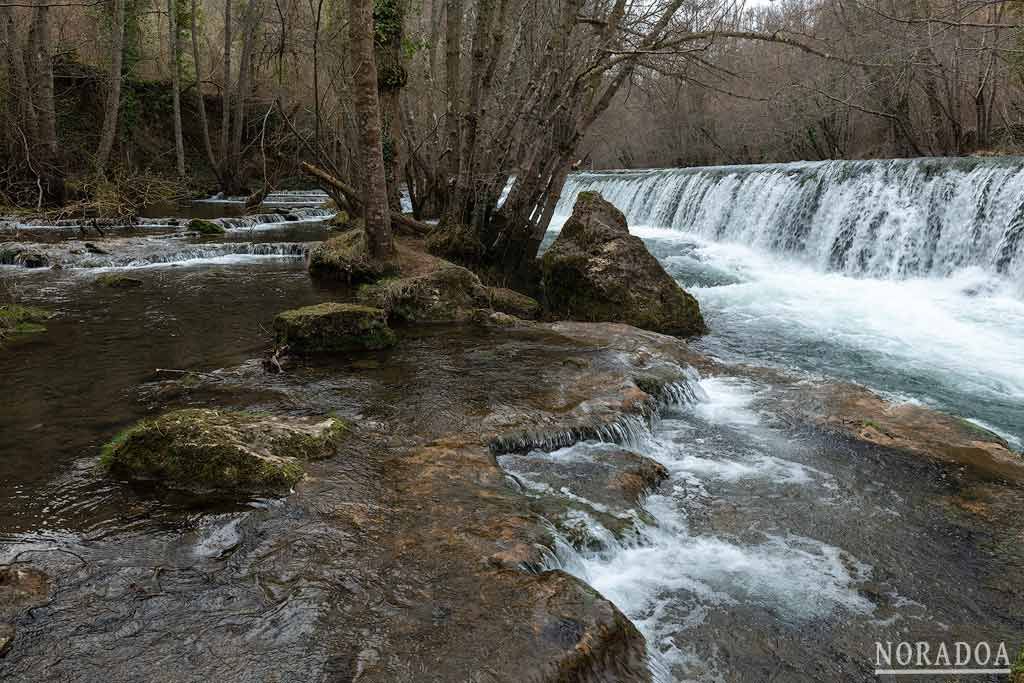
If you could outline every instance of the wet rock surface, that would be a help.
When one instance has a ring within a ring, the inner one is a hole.
[[[595,322],[602,321],[624,322],[641,328],[679,336],[690,336],[704,333],[705,325],[697,301],[680,287],[649,252],[640,238],[630,235],[624,215],[597,193],[587,192],[580,194],[571,216],[564,225],[560,234],[541,259],[545,308],[553,317]]]
[[[584,333],[581,325],[506,327],[437,325],[409,329],[395,350],[329,359],[304,359],[285,375],[263,375],[255,362],[219,373],[200,373],[151,385],[146,393],[159,409],[231,402],[266,413],[314,421],[330,410],[352,423],[341,457],[305,463],[306,476],[286,499],[223,509],[140,490],[123,493],[148,512],[110,536],[91,539],[68,537],[58,543],[83,561],[58,552],[32,555],[59,587],[55,600],[19,627],[19,638],[8,654],[5,674],[16,679],[40,672],[81,680],[138,680],[158,669],[177,679],[214,676],[260,680],[348,680],[649,681],[644,639],[616,607],[580,580],[546,565],[553,541],[549,526],[496,462],[495,452],[616,430],[651,416],[658,399],[640,389],[633,376],[651,375],[686,382],[686,368],[649,350],[651,342],[683,346],[674,340],[622,326]],[[11,553],[40,547],[30,538],[8,546]],[[509,377],[508,362],[521,370]]]

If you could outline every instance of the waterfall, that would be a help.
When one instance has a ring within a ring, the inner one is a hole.
[[[944,277],[969,266],[1019,282],[1024,280],[1024,157],[1009,158],[934,158],[864,161],[835,161],[637,171],[583,172],[570,175],[555,213],[563,218],[569,215],[579,191],[597,191],[623,211],[631,224],[685,231],[708,240],[738,242],[758,249],[793,256],[822,270],[879,278],[895,279],[923,276]]]
[[[219,222],[228,230],[243,230],[280,227],[280,224],[292,222],[312,222],[327,220],[335,215],[333,211],[319,208],[298,208],[286,213],[255,214],[237,217],[229,217],[214,219],[214,222]]]

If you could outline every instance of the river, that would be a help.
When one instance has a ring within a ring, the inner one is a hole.
[[[771,387],[752,377],[700,379],[694,400],[667,409],[648,432],[629,435],[630,446],[667,467],[671,478],[636,513],[638,532],[620,539],[584,518],[598,544],[584,551],[565,542],[551,563],[587,580],[631,617],[648,639],[651,666],[660,681],[872,680],[875,640],[958,639],[1018,642],[1024,630],[1021,610],[1008,605],[1005,583],[1020,570],[986,551],[1000,540],[949,514],[944,501],[962,492],[934,463],[832,439],[787,424],[772,401]],[[626,213],[631,229],[700,302],[711,331],[695,347],[726,361],[771,366],[796,375],[857,381],[898,401],[917,402],[963,416],[1002,435],[1019,450],[1024,428],[1024,159],[839,162],[572,175],[548,237],[554,239],[579,191],[597,189]],[[0,274],[25,302],[47,305],[59,313],[47,334],[0,355],[0,374],[11,389],[0,411],[0,535],[5,557],[28,548],[59,546],[81,552],[99,538],[134,537],[125,547],[160,556],[161,539],[173,529],[200,529],[204,539],[233,528],[235,511],[165,513],[179,501],[139,504],[133,495],[95,475],[96,450],[116,431],[160,405],[161,369],[213,372],[258,357],[269,344],[265,330],[278,310],[331,298],[309,282],[301,257],[304,244],[327,234],[313,221],[299,225],[240,224],[223,239],[140,250],[161,256],[116,262],[86,255],[61,271],[0,266]],[[500,462],[530,489],[580,497],[545,464],[580,458],[606,445],[589,441],[555,451],[503,457]],[[110,290],[94,283],[95,272],[120,268],[145,281],[139,290]]]

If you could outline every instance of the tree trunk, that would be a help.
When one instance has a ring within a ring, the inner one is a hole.
[[[461,48],[463,11],[462,0],[446,0],[446,54],[445,59],[446,123],[447,147],[442,182],[446,195],[450,193],[450,184],[458,178],[461,170],[460,154],[462,150],[460,128],[462,111],[461,102]],[[454,202],[448,200],[446,204],[446,220],[461,224],[466,218],[455,209]]]
[[[229,145],[230,141],[231,87],[232,22],[232,0],[225,0],[224,21],[224,54],[222,82],[222,116],[220,136],[220,145],[222,169],[221,178],[222,186],[229,181],[226,177],[230,151]],[[225,191],[229,188],[222,187]]]
[[[180,97],[180,78],[179,39],[177,21],[177,4],[175,0],[167,0],[168,16],[169,42],[170,63],[172,87],[172,110],[176,157],[176,168],[179,178],[185,177],[185,161],[182,128]]]
[[[200,53],[198,42],[196,13],[197,15],[197,5],[196,0],[191,0],[191,36],[192,50],[196,80],[195,89],[196,87],[197,106],[200,122],[201,133],[208,162],[213,172],[220,178],[220,170],[213,151],[210,135],[202,86]]]
[[[36,86],[37,96],[33,104],[38,118],[38,133],[39,143],[47,160],[52,160],[57,154],[56,116],[54,98],[52,53],[50,33],[49,7],[46,0],[41,0],[35,9],[33,21],[33,31],[36,36],[34,43],[35,53],[30,56],[35,65],[33,70],[37,78]]]
[[[353,70],[354,101],[364,176],[364,217],[367,247],[371,258],[384,260],[392,258],[395,252],[392,235],[383,156],[381,122],[378,92],[377,72],[374,57],[374,39],[373,0],[349,0],[350,53]]]
[[[120,96],[122,76],[123,45],[125,16],[125,0],[113,0],[112,15],[112,23],[110,41],[110,66],[107,93],[102,131],[96,158],[96,169],[98,173],[104,173],[112,150],[115,139],[120,106]]]
[[[401,155],[400,151],[401,137],[401,92],[407,82],[407,73],[403,63],[403,50],[402,46],[404,17],[403,0],[383,0],[375,4],[375,51],[382,122],[385,174],[387,182],[389,207],[397,212],[401,210],[400,197]]]

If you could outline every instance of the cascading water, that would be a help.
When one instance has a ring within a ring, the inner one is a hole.
[[[577,173],[569,177],[556,213],[568,216],[579,192],[596,190],[624,212],[631,225],[644,225],[690,232],[707,239],[740,243],[759,249],[795,256],[821,270],[892,279],[920,276],[946,276],[972,265],[1019,283],[1024,282],[1024,158],[970,158],[866,161],[836,161],[623,172]]]

